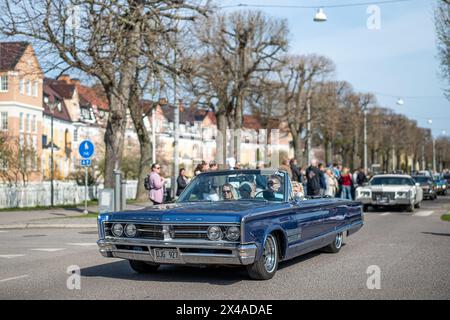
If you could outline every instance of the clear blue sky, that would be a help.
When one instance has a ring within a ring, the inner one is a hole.
[[[450,136],[450,102],[445,99],[442,89],[446,83],[439,77],[439,63],[437,57],[436,40],[433,17],[433,10],[437,0],[414,0],[412,1],[378,5],[381,10],[381,27],[378,31],[368,29],[366,23],[369,16],[366,6],[336,8],[324,8],[329,21],[317,24],[313,19],[316,9],[292,8],[257,8],[272,16],[287,19],[291,34],[290,52],[296,54],[317,53],[331,57],[337,66],[336,79],[349,81],[357,91],[368,92],[375,92],[380,105],[394,110],[416,120],[421,127],[430,127],[427,120],[433,119],[432,129],[435,136],[440,136],[445,129]],[[365,0],[223,0],[219,2],[223,6],[239,4],[322,6],[340,4],[370,2]],[[402,98],[406,103],[402,106],[396,105],[397,97]],[[223,10],[246,10],[251,8],[229,8]]]

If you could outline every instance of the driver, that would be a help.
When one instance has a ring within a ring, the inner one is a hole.
[[[266,190],[263,191],[263,198],[269,201],[278,200],[282,199],[283,195],[279,193],[281,189],[281,183],[278,177],[277,176],[273,176],[269,178],[267,182],[267,186]]]

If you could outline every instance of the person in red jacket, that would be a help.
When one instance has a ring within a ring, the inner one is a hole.
[[[341,197],[342,199],[346,199],[353,200],[352,197],[352,184],[353,186],[352,176],[349,171],[350,171],[349,168],[344,168],[342,172],[339,180],[341,187],[342,192],[341,193]]]

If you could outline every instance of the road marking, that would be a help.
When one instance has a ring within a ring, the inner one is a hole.
[[[0,280],[0,282],[5,282],[13,280],[16,280],[24,278],[29,277],[29,275],[22,275],[20,276],[9,278],[4,279]]]
[[[9,231],[0,230],[0,233],[5,233]]]
[[[382,213],[381,216],[386,216],[391,214],[391,212],[384,212],[386,213]]]
[[[78,246],[95,246],[98,244],[94,243],[67,243],[67,245]]]
[[[30,249],[28,250],[36,251],[53,252],[64,250],[66,249],[64,248],[38,248],[34,249]]]
[[[0,255],[0,258],[4,258],[9,259],[20,257],[25,256],[24,254],[12,254],[8,255]]]
[[[421,211],[423,212],[418,212],[414,214],[414,216],[425,217],[430,216],[435,212],[433,211]]]

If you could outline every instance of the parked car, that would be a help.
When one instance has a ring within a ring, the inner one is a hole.
[[[320,248],[333,253],[339,252],[342,247],[344,235],[348,236],[359,230],[363,225],[363,216],[361,203],[345,200],[329,198],[304,199],[299,193],[294,195],[288,174],[284,171],[266,170],[235,170],[203,173],[194,178],[174,203],[161,205],[136,211],[101,214],[98,219],[99,235],[98,245],[100,252],[104,257],[127,259],[132,269],[139,273],[155,272],[160,265],[237,265],[246,266],[249,276],[253,279],[267,280],[273,277],[277,270],[279,262],[287,260]]]
[[[450,186],[450,174],[443,174],[443,179],[445,179],[446,180],[448,185]]]
[[[426,176],[413,176],[414,181],[419,184],[423,191],[423,195],[424,199],[429,199],[434,200],[437,198],[437,194],[436,185],[432,177]]]
[[[419,184],[416,184],[410,175],[391,175],[377,175],[372,178],[367,186],[361,187],[356,190],[356,200],[362,202],[364,211],[367,211],[371,207],[375,208],[392,207],[403,207],[409,212],[413,212],[415,208],[419,208],[423,198],[423,191]]]

